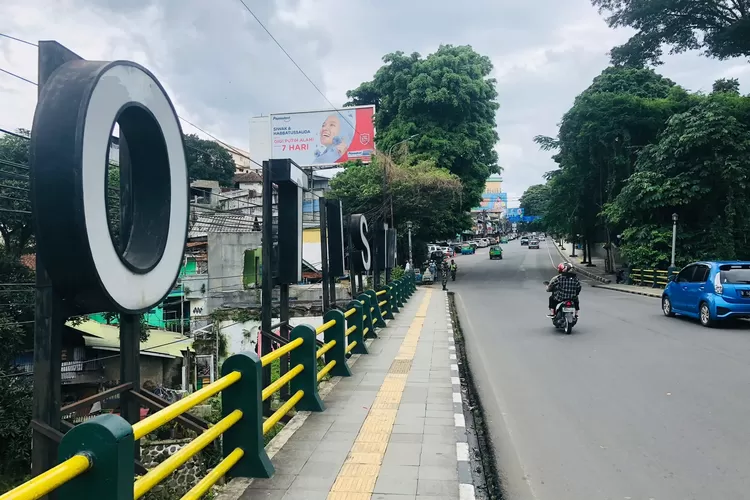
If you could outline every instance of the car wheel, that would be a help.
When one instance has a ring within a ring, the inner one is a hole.
[[[710,308],[706,302],[702,302],[699,308],[700,314],[699,316],[701,325],[706,326],[704,327],[709,327],[713,326],[714,322],[711,318],[710,313]]]
[[[663,296],[662,299],[662,310],[665,316],[670,317],[674,317],[675,313],[672,311],[672,307],[671,300],[668,296]]]

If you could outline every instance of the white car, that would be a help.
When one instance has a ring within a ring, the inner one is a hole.
[[[489,246],[489,240],[485,238],[480,238],[482,239],[477,240],[480,248],[484,248]]]

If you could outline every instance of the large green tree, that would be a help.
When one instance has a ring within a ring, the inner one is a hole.
[[[679,215],[677,262],[683,264],[695,259],[750,259],[748,239],[750,232],[750,126],[750,99],[725,92],[700,98],[700,102],[687,111],[671,117],[666,128],[655,143],[646,147],[637,162],[636,170],[614,202],[607,209],[607,218],[624,226],[624,251],[629,261],[639,265],[667,265],[670,260],[672,213]]]
[[[5,252],[20,256],[27,248],[33,238],[33,232],[30,201],[29,196],[29,131],[20,129],[17,135],[4,134],[0,135],[0,234]]]
[[[388,204],[384,204],[383,184],[384,166],[388,168],[388,195],[393,198],[394,216],[399,238],[399,255],[404,259],[408,254],[406,247],[407,221],[412,223],[413,244],[420,250],[424,243],[454,237],[457,227],[467,227],[470,223],[468,213],[452,209],[453,202],[460,197],[462,187],[459,179],[444,169],[436,168],[432,161],[409,157],[397,165],[384,155],[380,155],[369,165],[354,163],[332,179],[330,196],[342,201],[344,212],[365,214],[370,220],[382,216]],[[415,259],[421,258],[416,251]]]
[[[229,152],[217,142],[208,140],[203,140],[194,134],[184,135],[185,152],[188,169],[188,174],[191,181],[198,180],[212,180],[217,181],[223,186],[231,186],[235,170],[235,164]]]
[[[411,152],[458,176],[463,185],[463,195],[457,207],[465,210],[479,205],[484,184],[489,175],[500,170],[496,163],[498,159],[494,147],[498,140],[495,121],[498,106],[495,80],[489,77],[493,69],[490,59],[477,53],[469,46],[443,45],[434,53],[423,58],[417,52],[406,56],[402,51],[389,54],[382,58],[385,64],[376,73],[372,80],[347,93],[350,105],[376,104],[377,110],[375,118],[377,147],[382,151],[387,151],[396,144],[418,134],[411,143]]]
[[[604,14],[610,27],[631,27],[637,32],[623,45],[614,48],[611,53],[613,63],[617,65],[642,66],[647,63],[660,64],[664,45],[670,46],[671,54],[700,49],[706,56],[724,59],[750,55],[750,0],[592,0],[592,4]]]

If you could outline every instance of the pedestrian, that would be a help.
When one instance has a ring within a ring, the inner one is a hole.
[[[409,272],[411,269],[411,265],[410,260],[407,260],[405,266],[405,272]]]

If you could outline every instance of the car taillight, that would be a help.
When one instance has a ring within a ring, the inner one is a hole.
[[[721,283],[721,272],[719,272],[715,275],[714,280],[714,288],[716,293],[719,294],[723,294],[723,286]]]

